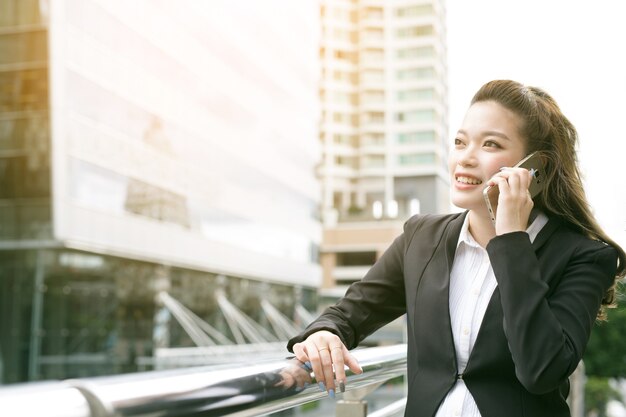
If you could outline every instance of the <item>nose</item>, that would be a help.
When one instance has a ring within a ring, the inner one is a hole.
[[[471,145],[459,151],[457,162],[459,166],[464,167],[468,167],[475,166],[476,162],[476,157],[474,149]]]

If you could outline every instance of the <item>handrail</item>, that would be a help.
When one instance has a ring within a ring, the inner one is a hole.
[[[216,416],[246,417],[266,414],[290,408],[326,397],[326,393],[320,391],[311,375],[301,362],[293,359],[229,368],[198,367],[163,371],[155,371],[52,382],[18,384],[0,388],[0,410],[14,417],[146,417],[155,415],[184,417],[201,415],[205,417]],[[390,379],[404,374],[406,369],[406,344],[360,349],[352,351],[365,372],[359,375],[347,371],[346,394],[337,393],[337,399],[360,399],[375,387]]]

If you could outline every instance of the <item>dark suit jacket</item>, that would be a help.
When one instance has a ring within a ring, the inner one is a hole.
[[[617,253],[611,246],[584,237],[557,219],[551,218],[532,244],[526,232],[516,232],[494,237],[486,247],[498,283],[487,309],[464,373],[458,376],[455,351],[450,323],[448,291],[450,273],[465,213],[458,214],[414,216],[406,222],[403,234],[397,238],[361,281],[352,285],[342,300],[328,309],[302,333],[289,341],[288,349],[315,331],[325,329],[337,334],[349,348],[354,348],[367,336],[388,322],[407,312],[408,342],[407,373],[409,392],[405,415],[413,417],[432,417],[458,377],[462,377],[484,417],[519,416],[542,417],[570,416],[566,400],[569,390],[568,378],[581,360],[604,293],[613,282],[617,264]]]

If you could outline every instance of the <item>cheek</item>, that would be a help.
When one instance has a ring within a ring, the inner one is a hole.
[[[454,150],[450,150],[448,154],[447,162],[447,166],[450,174],[454,172],[455,167],[457,163],[457,159]]]
[[[513,157],[505,157],[497,158],[493,160],[488,164],[491,174],[494,175],[503,167],[512,167],[518,163],[522,158],[518,158],[517,156]]]

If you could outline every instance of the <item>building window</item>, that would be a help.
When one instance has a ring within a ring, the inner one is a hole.
[[[354,168],[355,166],[355,162],[354,158],[342,156],[339,156],[335,157],[335,165],[340,166],[348,168]]]
[[[431,164],[435,163],[435,155],[432,153],[417,153],[413,154],[404,154],[398,156],[398,161],[399,165],[406,166],[411,166],[420,165]]]
[[[380,61],[384,60],[384,51],[381,49],[366,49],[363,53],[361,58],[365,61]]]
[[[425,89],[416,89],[401,91],[397,92],[397,97],[398,101],[402,102],[421,101],[427,101],[435,99],[435,90],[431,88]]]
[[[364,119],[363,120],[364,124],[380,124],[384,123],[385,117],[384,113],[380,112],[369,112],[364,115]]]
[[[396,31],[397,38],[413,38],[433,35],[434,29],[432,25],[427,25],[423,26],[412,26],[401,28]]]
[[[435,141],[436,135],[434,131],[431,130],[427,131],[420,131],[401,133],[397,135],[397,139],[398,143],[405,144],[427,143],[431,143]]]
[[[333,95],[333,103],[344,104],[357,105],[358,101],[355,94],[350,93],[338,92],[334,92]]]
[[[420,68],[416,68],[401,70],[397,71],[397,76],[398,80],[404,81],[415,80],[422,80],[433,79],[435,76],[435,71],[433,67],[422,67]]]
[[[356,63],[356,55],[354,52],[339,50],[335,50],[334,52],[334,56],[337,60],[341,60],[348,61],[351,63]]]
[[[17,33],[11,33],[0,35],[0,64],[42,62],[47,61],[47,31],[41,30],[36,31]]]
[[[378,7],[369,7],[365,9],[363,13],[363,17],[367,19],[383,19],[384,14],[383,13],[383,9]]]
[[[424,109],[420,110],[416,110],[396,113],[396,120],[399,122],[411,123],[418,122],[430,122],[435,121],[435,111],[430,109]]]
[[[403,7],[396,9],[396,16],[401,17],[406,17],[425,16],[434,14],[434,9],[432,4],[421,4],[423,5],[418,5]]]
[[[384,135],[367,134],[369,135],[364,135],[362,138],[362,143],[360,143],[364,146],[382,146],[385,144],[385,140]]]
[[[339,29],[334,29],[333,32],[333,41],[338,41],[353,42],[357,39],[355,39],[356,34],[352,31]]]
[[[384,168],[385,164],[385,157],[382,155],[368,155],[364,157],[364,161],[363,167],[366,168]]]
[[[72,158],[70,168],[70,186],[72,199],[82,206],[103,210],[110,213],[132,213],[156,220],[178,224],[185,227],[190,227],[189,216],[186,198],[179,194],[134,178],[129,178],[104,168]]]
[[[356,146],[357,140],[356,136],[341,134],[334,134],[333,137],[334,143],[352,146]]]
[[[334,71],[333,74],[333,79],[337,81],[345,81],[353,83],[357,83],[357,77],[356,73],[352,72],[340,71]]]
[[[6,71],[0,72],[0,111],[5,112],[28,111],[33,111],[44,110],[48,108],[48,74],[47,69],[31,69],[15,71]]]
[[[43,23],[44,19],[41,12],[42,7],[39,0],[3,0],[0,4],[0,27],[23,26]]]
[[[424,47],[419,47],[405,48],[397,50],[397,57],[400,59],[427,58],[435,57],[435,49],[431,46],[422,46]]]
[[[380,82],[384,81],[384,71],[382,70],[367,70],[362,73],[363,83]]]
[[[367,40],[383,40],[384,36],[384,32],[382,29],[372,28],[367,28],[364,32],[364,39]]]
[[[384,103],[385,95],[383,91],[365,91],[362,96],[362,100],[364,104],[379,103]]]

